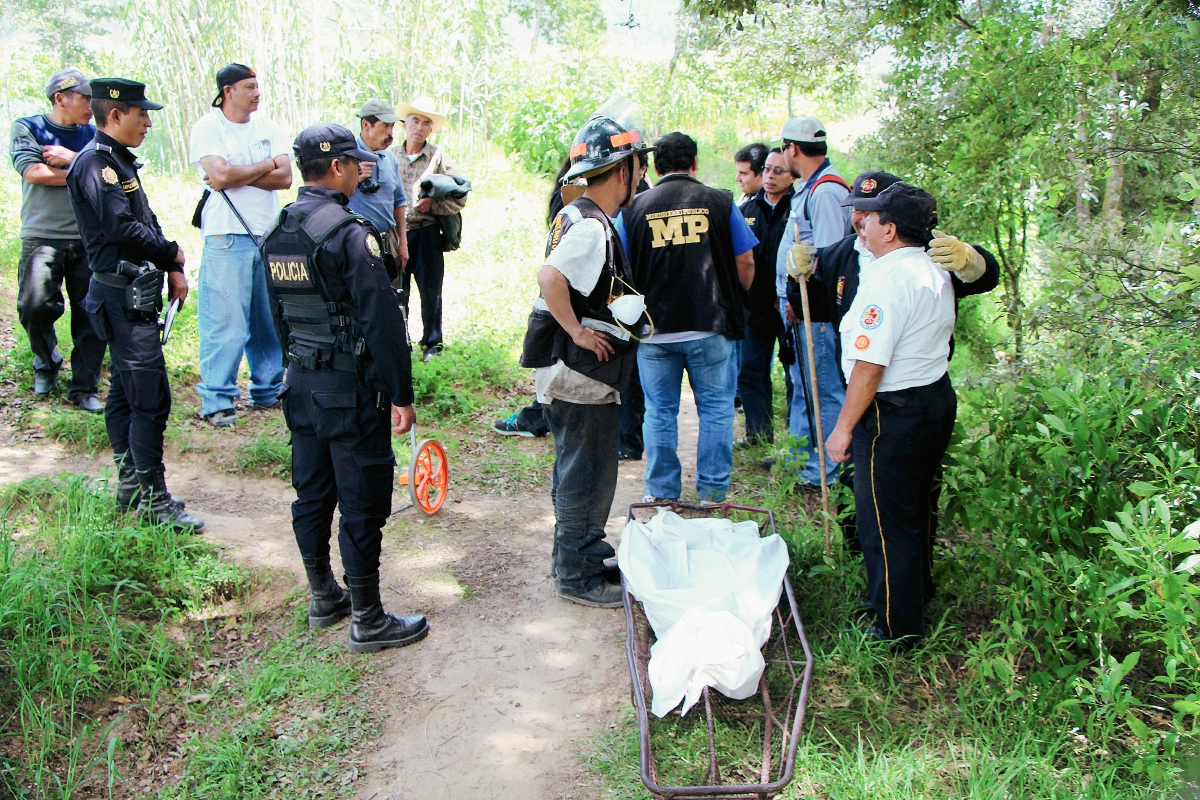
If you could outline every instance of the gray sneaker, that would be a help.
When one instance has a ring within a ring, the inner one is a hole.
[[[558,587],[557,592],[559,598],[565,601],[586,606],[600,608],[618,608],[623,606],[623,600],[624,592],[620,585],[616,585],[602,580],[597,586],[587,592],[577,593]]]
[[[73,403],[83,411],[91,413],[99,413],[103,412],[104,408],[103,404],[99,401],[96,395],[84,395],[73,399]]]
[[[38,396],[45,396],[50,394],[58,389],[57,379],[58,375],[57,371],[52,372],[46,371],[35,371],[34,382],[34,393]]]
[[[208,422],[216,428],[226,428],[234,425],[236,421],[236,412],[232,408],[220,410],[204,416],[204,420]]]

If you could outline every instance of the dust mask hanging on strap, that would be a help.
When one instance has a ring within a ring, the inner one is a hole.
[[[646,307],[644,296],[638,293],[628,283],[614,274],[610,286],[609,300],[607,306],[617,323],[635,339],[640,339],[625,326],[635,326],[640,320],[645,315],[653,332],[653,321]],[[629,291],[615,297],[618,287],[618,283]]]
[[[609,303],[608,308],[615,318],[625,325],[634,325],[640,319],[646,308],[643,296],[635,294],[625,294],[616,298]]]

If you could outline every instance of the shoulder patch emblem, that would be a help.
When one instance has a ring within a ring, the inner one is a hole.
[[[844,289],[845,281],[845,276],[840,276],[837,282],[836,290],[836,294],[839,306],[843,298]]]
[[[865,350],[869,348],[870,344],[870,339],[865,335],[859,335],[856,339],[854,345],[857,350]]]
[[[381,256],[381,248],[378,240],[375,234],[367,231],[366,235],[365,244],[366,248],[370,255],[377,258]]]
[[[116,171],[110,166],[104,166],[101,171],[101,177],[104,182],[110,185],[116,185],[119,181]]]
[[[883,311],[878,305],[872,304],[865,309],[861,317],[860,322],[861,327],[868,330],[873,330],[881,325],[883,317]]]

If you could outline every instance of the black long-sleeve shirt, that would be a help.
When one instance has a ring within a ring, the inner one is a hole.
[[[393,405],[404,407],[412,404],[414,399],[411,368],[411,354],[406,337],[404,321],[394,292],[389,282],[377,232],[365,220],[346,224],[335,232],[320,248],[316,262],[332,300],[352,309],[372,359],[372,366],[367,375],[368,382],[378,384],[389,396]],[[348,204],[348,198],[340,192],[320,186],[306,185],[299,189],[295,207],[308,214],[329,203]]]
[[[138,178],[140,163],[128,148],[100,130],[93,140],[77,155],[67,174],[67,187],[90,269],[96,273],[117,272],[118,261],[127,261],[136,265],[148,261],[164,271],[182,271],[182,267],[174,261],[179,248],[175,242],[165,238]]]

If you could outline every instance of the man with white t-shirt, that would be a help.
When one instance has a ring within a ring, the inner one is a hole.
[[[283,375],[282,352],[272,320],[265,271],[258,250],[258,241],[278,217],[280,207],[276,192],[291,187],[291,144],[280,126],[263,116],[252,116],[259,106],[260,94],[255,72],[245,65],[233,63],[217,72],[218,95],[212,104],[214,110],[200,119],[192,129],[189,162],[201,169],[212,194],[208,196],[201,213],[201,231],[205,241],[199,276],[198,316],[201,382],[196,387],[202,401],[202,416],[216,427],[227,427],[235,423],[234,402],[242,397],[236,379],[244,352],[250,370],[250,399],[257,408],[276,408]]]

